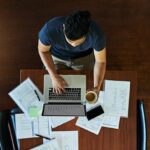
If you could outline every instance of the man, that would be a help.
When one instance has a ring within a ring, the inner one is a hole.
[[[47,22],[43,27],[39,33],[39,37],[38,46],[39,54],[43,63],[45,66],[52,80],[53,88],[53,93],[60,94],[65,91],[64,89],[67,85],[66,81],[61,77],[57,74],[56,69],[68,67],[78,70],[83,69],[87,69],[90,65],[94,59],[94,57],[92,61],[91,59],[94,51],[95,62],[94,67],[94,85],[93,90],[99,92],[104,76],[106,68],[106,42],[104,34],[101,30],[96,24],[95,22],[90,19],[90,13],[87,11],[75,11],[68,15],[69,16],[56,17]]]

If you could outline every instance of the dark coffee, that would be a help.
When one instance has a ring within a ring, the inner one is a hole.
[[[87,93],[86,98],[89,102],[91,102],[95,100],[95,94],[93,93]]]

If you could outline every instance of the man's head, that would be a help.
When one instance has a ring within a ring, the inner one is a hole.
[[[73,46],[77,46],[81,44],[85,41],[86,37],[86,35],[88,32],[91,20],[90,19],[90,13],[87,11],[75,11],[73,12],[69,15],[66,17],[63,27],[64,25],[64,31],[65,37],[68,43],[72,45]]]

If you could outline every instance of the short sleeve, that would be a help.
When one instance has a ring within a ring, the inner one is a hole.
[[[105,48],[106,46],[106,38],[104,34],[102,35],[97,35],[97,37],[95,39],[93,47],[96,51],[99,51]]]
[[[51,45],[50,37],[47,35],[49,35],[48,32],[47,24],[45,24],[42,28],[39,33],[39,38],[41,42],[45,45]]]

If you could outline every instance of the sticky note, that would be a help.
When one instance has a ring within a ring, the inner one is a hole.
[[[40,109],[39,108],[35,106],[31,106],[30,108],[29,106],[29,116],[32,117],[37,117],[39,114]]]

